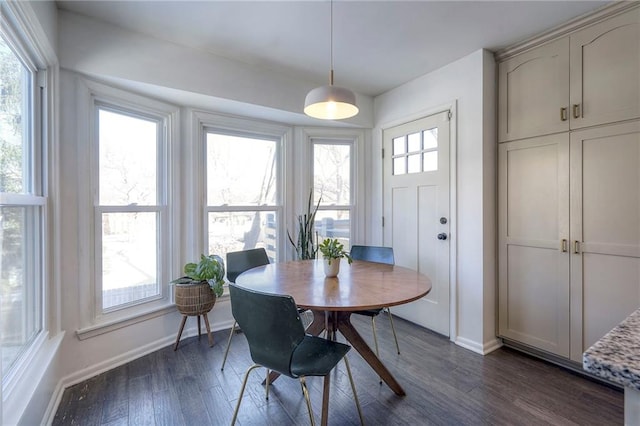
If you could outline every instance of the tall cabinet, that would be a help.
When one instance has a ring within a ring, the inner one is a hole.
[[[559,32],[565,35],[511,56],[499,58],[499,307],[498,334],[507,340],[580,363],[583,351],[640,306],[640,7],[636,4],[615,5],[584,21],[584,25]]]

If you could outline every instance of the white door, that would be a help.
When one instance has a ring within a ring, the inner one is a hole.
[[[445,335],[449,336],[449,236],[450,221],[449,176],[449,112],[447,111],[384,130],[383,134],[384,154],[383,162],[384,196],[384,245],[393,247],[396,264],[416,270],[430,277],[434,286],[427,296],[415,302],[393,308],[394,314]]]

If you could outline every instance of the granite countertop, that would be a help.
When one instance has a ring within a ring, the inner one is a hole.
[[[583,369],[597,376],[640,391],[640,309],[638,309],[617,326],[598,341],[583,354]]]

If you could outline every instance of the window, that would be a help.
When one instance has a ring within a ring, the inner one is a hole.
[[[350,248],[351,234],[351,222],[353,215],[353,195],[352,191],[353,173],[353,141],[340,141],[312,139],[313,151],[313,179],[315,204],[321,196],[320,206],[316,215],[315,227],[321,240],[325,238],[337,238],[344,244],[346,249]]]
[[[438,129],[435,128],[397,137],[392,140],[392,153],[393,175],[401,175],[411,173],[429,172],[438,170]]]
[[[207,204],[206,211],[207,245],[209,254],[217,254],[224,258],[228,252],[264,247],[272,263],[278,256],[278,239],[282,210],[281,203],[279,155],[282,137],[264,136],[231,133],[208,128],[205,133],[206,143],[206,184]]]
[[[96,233],[96,306],[98,313],[103,315],[114,311],[165,297],[167,292],[165,283],[170,281],[167,270],[162,266],[168,263],[168,248],[166,244],[168,234],[167,179],[167,147],[166,124],[168,117],[100,101],[95,104],[97,143],[97,188],[94,207]]]
[[[43,298],[45,274],[44,253],[44,231],[46,198],[43,193],[44,183],[42,159],[44,155],[41,136],[41,88],[36,84],[37,69],[26,57],[17,54],[18,50],[9,35],[3,32],[0,38],[0,245],[1,249],[0,266],[0,334],[2,350],[2,380],[4,385],[23,355],[24,356],[43,329]]]

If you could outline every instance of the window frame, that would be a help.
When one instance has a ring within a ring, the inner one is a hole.
[[[350,129],[315,127],[302,127],[297,129],[296,138],[299,142],[300,148],[297,154],[296,171],[300,184],[296,186],[296,208],[291,217],[290,221],[292,225],[297,213],[305,210],[309,194],[308,190],[314,188],[314,166],[313,147],[314,141],[344,143],[352,144],[351,171],[350,240],[350,244],[356,244],[364,240],[365,236],[366,217],[364,216],[366,199],[365,194],[366,170],[363,162],[365,157],[365,131],[360,129]],[[321,206],[318,210],[333,210],[333,206]],[[293,250],[290,257],[293,258]]]
[[[49,178],[47,172],[49,130],[51,125],[45,110],[52,91],[46,86],[53,78],[48,68],[47,59],[31,43],[25,32],[18,32],[7,16],[0,16],[0,34],[7,45],[29,74],[23,77],[28,93],[23,93],[22,119],[26,118],[29,122],[24,127],[22,160],[23,185],[21,193],[0,192],[0,207],[25,208],[24,217],[23,252],[25,253],[23,282],[35,284],[23,290],[27,298],[35,300],[34,325],[35,333],[26,340],[11,368],[5,371],[6,366],[0,364],[1,391],[2,399],[14,393],[20,379],[27,371],[30,364],[47,338],[50,326],[49,321],[48,289],[51,285],[49,259],[51,240],[49,236],[49,226],[50,219],[49,208],[50,198],[47,191]],[[25,302],[25,306],[28,310],[31,304]],[[8,10],[8,15],[12,14],[13,10]]]
[[[91,181],[87,188],[82,188],[79,197],[80,210],[79,214],[80,226],[91,230],[80,243],[92,248],[90,253],[81,252],[79,256],[80,280],[87,276],[88,285],[81,285],[79,297],[81,301],[81,328],[75,332],[81,340],[105,333],[135,323],[173,311],[173,298],[169,284],[176,273],[177,267],[174,260],[176,250],[174,246],[179,220],[179,212],[175,200],[179,183],[179,137],[179,108],[170,104],[128,92],[88,79],[78,78],[78,105],[86,112],[86,123],[78,123],[78,135],[86,137],[88,144],[78,144],[78,158],[89,158],[88,162],[79,166],[79,177]],[[158,122],[157,161],[156,177],[157,187],[156,205],[107,206],[99,204],[99,150],[98,117],[100,109],[137,118]],[[124,213],[129,212],[157,212],[157,278],[159,286],[159,295],[106,309],[102,309],[102,214],[107,213]]]
[[[198,214],[191,221],[185,220],[193,225],[187,229],[187,234],[191,236],[191,240],[199,242],[186,247],[184,262],[192,261],[208,250],[208,213],[213,212],[240,211],[276,211],[277,218],[276,247],[276,258],[278,262],[284,259],[286,238],[286,207],[290,192],[293,185],[290,178],[290,146],[292,139],[292,128],[281,124],[205,112],[197,110],[191,110],[192,122],[191,135],[190,139],[193,143],[186,155],[188,159],[186,164],[194,164],[187,184],[191,183],[192,197],[188,202],[192,207],[193,214]],[[275,205],[259,206],[209,206],[207,198],[207,171],[206,138],[208,133],[214,133],[273,141],[276,143],[276,177],[277,181]],[[220,255],[224,258],[224,253],[213,253]]]

